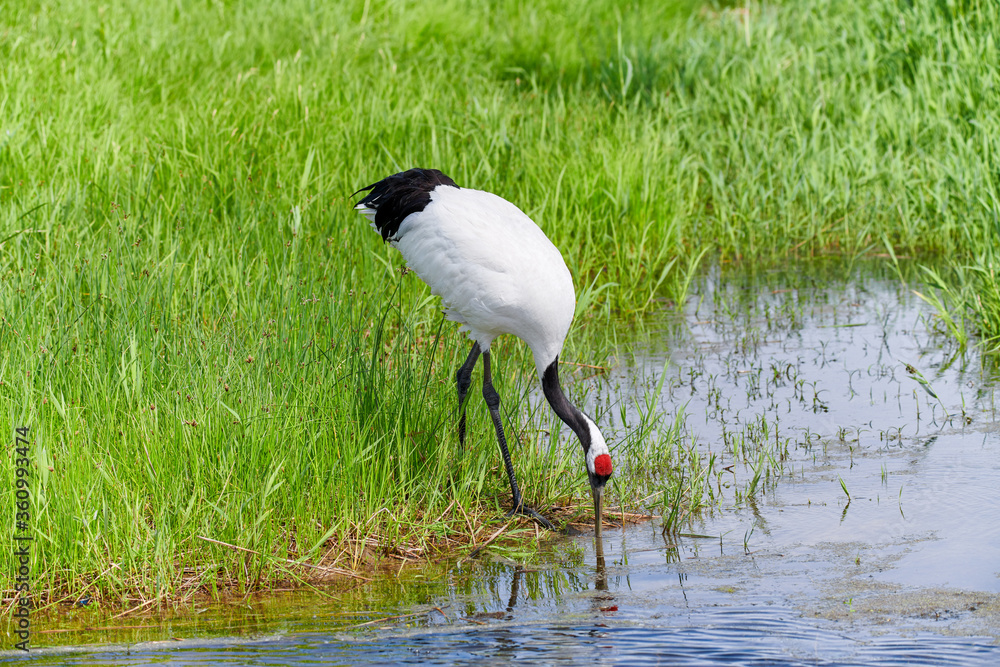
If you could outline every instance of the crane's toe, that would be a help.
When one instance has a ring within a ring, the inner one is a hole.
[[[519,514],[530,518],[543,527],[548,530],[555,531],[556,529],[555,525],[534,509],[522,506],[518,508],[510,510],[506,515],[508,518],[515,514]]]

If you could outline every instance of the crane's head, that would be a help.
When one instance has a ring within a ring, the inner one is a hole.
[[[543,392],[555,412],[565,423],[569,425],[579,438],[585,454],[585,459],[594,502],[595,516],[595,534],[600,539],[602,530],[602,502],[604,489],[613,471],[613,467],[608,446],[602,434],[594,421],[569,402],[561,388],[558,373],[558,356],[541,370],[541,377]],[[544,367],[539,363],[539,369]]]
[[[597,426],[590,418],[583,415],[587,426],[586,435],[580,434],[585,451],[586,464],[594,502],[595,520],[595,534],[598,539],[602,534],[603,502],[603,494],[606,484],[613,472],[613,466],[608,447],[604,438]]]

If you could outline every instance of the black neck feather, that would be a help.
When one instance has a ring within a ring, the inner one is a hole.
[[[568,400],[561,388],[558,373],[558,356],[544,371],[542,379],[543,392],[554,411],[577,435],[581,442],[585,453],[589,451],[591,443],[590,429],[586,419],[581,411]]]

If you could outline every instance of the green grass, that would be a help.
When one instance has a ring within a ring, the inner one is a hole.
[[[932,267],[923,267],[923,285],[913,291],[936,310],[934,326],[955,340],[963,351],[974,336],[978,344],[987,355],[983,361],[995,367],[1000,351],[1000,262],[997,257],[996,245],[984,246],[967,259],[953,259],[946,270],[939,270]]]
[[[490,425],[478,396],[471,402],[469,448],[457,451],[452,376],[468,345],[441,317],[428,291],[352,210],[350,192],[389,173],[416,165],[441,168],[461,185],[492,190],[522,206],[560,246],[578,285],[579,315],[564,359],[602,363],[616,342],[609,324],[683,299],[703,257],[750,261],[796,254],[944,254],[962,261],[997,243],[999,9],[991,0],[789,2],[732,7],[691,1],[651,4],[446,1],[427,6],[401,2],[292,2],[0,3],[0,426],[32,428],[36,589],[56,594],[86,589],[103,597],[172,595],[195,586],[253,588],[287,575],[283,558],[357,565],[368,537],[376,552],[444,547],[475,532],[476,516],[496,515],[506,493]],[[529,500],[543,505],[586,493],[577,444],[564,435],[552,450],[535,434],[556,422],[544,409],[525,416],[523,398],[534,380],[521,344],[500,340],[496,356],[510,429],[525,443],[514,455]],[[663,456],[658,475],[689,454],[652,415],[642,421]],[[13,456],[0,466],[0,504],[13,507]],[[630,431],[618,443],[622,461],[638,460],[645,439]],[[0,549],[0,589],[11,590],[11,548]],[[684,497],[697,479],[677,475],[670,498]],[[203,542],[199,535],[250,549],[255,555]]]

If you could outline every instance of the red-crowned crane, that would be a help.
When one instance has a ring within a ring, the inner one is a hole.
[[[575,294],[571,276],[559,251],[532,220],[515,205],[492,193],[460,187],[439,170],[417,168],[393,175],[355,192],[368,192],[355,207],[369,219],[377,232],[401,252],[409,266],[443,301],[446,317],[461,324],[473,342],[472,349],[456,376],[460,412],[459,441],[464,446],[466,420],[464,406],[475,364],[481,355],[484,363],[483,395],[493,421],[512,493],[513,513],[527,514],[549,530],[555,527],[534,509],[524,507],[504,434],[499,408],[500,398],[492,384],[490,345],[500,334],[514,334],[531,348],[545,397],[557,415],[576,433],[582,445],[594,502],[596,535],[601,536],[603,490],[612,473],[612,462],[606,442],[594,421],[570,402],[561,389],[557,361],[575,311]]]

